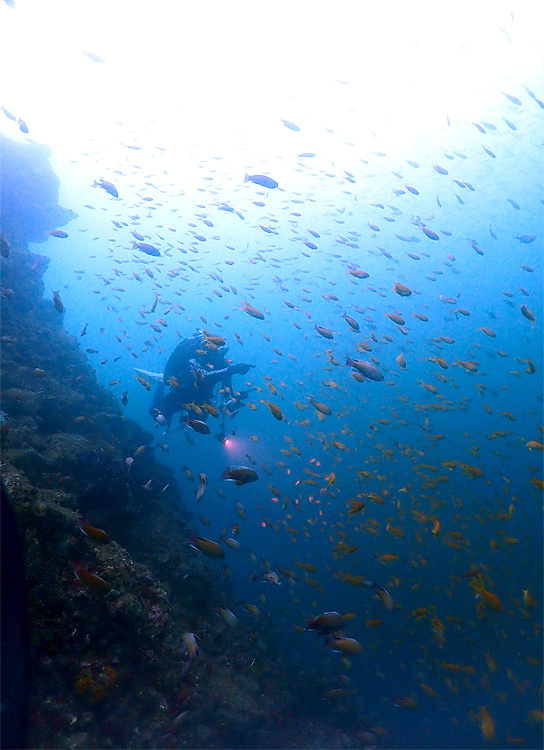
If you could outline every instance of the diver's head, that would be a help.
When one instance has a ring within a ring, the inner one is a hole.
[[[206,354],[202,357],[207,361],[205,362],[215,367],[224,367],[225,365],[224,359],[226,354],[228,351],[228,347],[225,345],[217,348],[206,348]]]
[[[200,348],[205,341],[205,336],[204,332],[200,329],[196,329],[195,333],[193,335],[190,340],[195,347]]]

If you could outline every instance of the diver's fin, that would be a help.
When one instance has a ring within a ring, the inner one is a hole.
[[[138,368],[132,368],[142,376],[154,382],[160,383],[164,382],[164,378],[162,373],[156,373]]]

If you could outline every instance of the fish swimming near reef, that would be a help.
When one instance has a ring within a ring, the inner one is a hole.
[[[133,368],[135,372],[139,373],[142,376],[149,381],[159,383],[163,383],[164,381],[163,373],[157,373],[138,368]]]
[[[199,503],[205,491],[207,484],[207,478],[204,473],[200,473],[198,479],[199,477],[199,487],[196,496],[196,503]]]
[[[53,304],[55,308],[59,313],[64,313],[65,309],[64,305],[58,292],[56,291],[52,291],[53,297]]]
[[[337,611],[330,611],[324,613],[317,617],[310,619],[304,632],[311,630],[317,631],[319,635],[328,635],[334,632],[342,630],[344,626],[344,619]]]
[[[105,61],[98,55],[94,52],[89,50],[82,50],[83,54],[87,57],[94,62],[101,64],[104,64]]]
[[[132,247],[133,251],[135,249],[140,251],[150,256],[157,257],[161,257],[160,251],[154,246],[150,244],[142,242],[133,242]]]
[[[186,425],[196,432],[203,434],[210,434],[210,429],[206,423],[201,420],[185,418],[186,419],[180,420],[181,423]]]
[[[268,176],[259,174],[251,175],[245,174],[244,182],[251,182],[265,188],[273,189],[278,187],[278,182],[272,178]]]
[[[346,655],[353,655],[361,653],[363,649],[362,645],[355,639],[344,637],[335,637],[331,635],[327,635],[326,647],[330,648],[334,651]]]
[[[268,570],[262,574],[261,578],[268,583],[275,585],[281,585],[281,580],[280,582],[279,577],[275,571]]]
[[[296,132],[300,131],[300,127],[294,123],[283,118],[280,119],[281,123],[288,129]]]
[[[346,355],[346,365],[354,368],[366,378],[374,381],[379,382],[384,380],[384,376],[381,370],[371,363],[363,360],[354,360],[348,355]]]
[[[94,180],[92,187],[98,187],[103,189],[115,198],[119,197],[117,189],[114,184],[104,179],[100,179],[99,181]]]
[[[192,536],[185,542],[195,549],[201,552],[206,556],[212,559],[222,559],[225,557],[225,553],[219,544],[206,538],[200,537]]]
[[[257,473],[248,467],[243,466],[235,467],[231,469],[227,466],[220,479],[222,481],[232,481],[238,486],[257,481],[258,477]]]
[[[183,673],[186,674],[189,670],[198,654],[199,656],[200,650],[197,641],[198,636],[191,632],[187,632],[182,635],[183,646],[183,650],[188,654],[189,658],[187,662]]]

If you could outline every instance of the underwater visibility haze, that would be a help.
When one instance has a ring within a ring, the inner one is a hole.
[[[40,3],[0,3],[2,32],[0,103],[2,318],[2,477],[15,512],[28,585],[28,680],[9,680],[9,669],[26,676],[24,655],[2,663],[2,711],[19,711],[29,747],[542,748],[543,233],[544,13],[535,3],[298,3]]]

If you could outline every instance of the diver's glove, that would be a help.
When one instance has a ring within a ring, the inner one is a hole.
[[[242,363],[233,366],[232,371],[233,373],[242,374],[247,374],[251,368],[255,367],[255,365]]]

